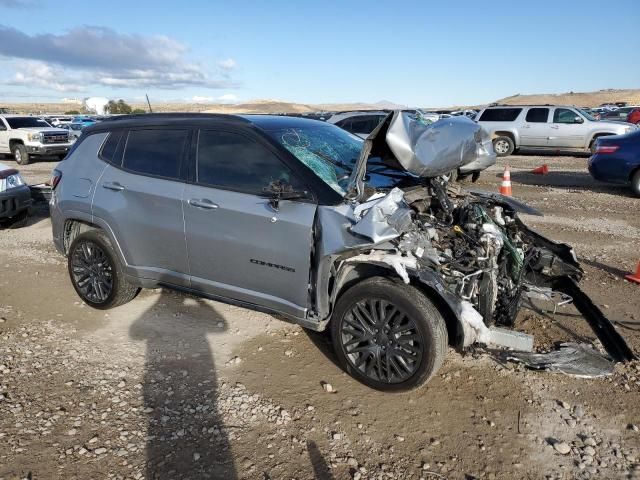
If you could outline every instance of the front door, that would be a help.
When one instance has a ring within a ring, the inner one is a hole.
[[[571,109],[558,107],[553,111],[553,121],[551,126],[554,132],[549,139],[549,146],[560,148],[583,148],[588,129],[583,118],[575,111]]]
[[[236,132],[216,130],[200,130],[198,137],[198,145],[195,162],[195,183],[186,187],[184,198],[185,226],[192,287],[208,293],[265,307],[303,318],[309,302],[309,275],[313,224],[317,205],[309,200],[281,201],[275,209],[265,195],[265,188],[272,182],[280,181],[298,191],[305,190],[288,167],[266,146],[257,140]]]
[[[549,114],[550,109],[545,107],[531,107],[528,111],[520,131],[520,139],[522,147],[544,147],[548,145],[548,137],[554,132],[550,127]]]
[[[102,218],[111,228],[129,266],[137,276],[163,282],[185,286],[189,285],[182,207],[182,197],[185,185],[180,176],[182,159],[186,152],[190,131],[186,129],[139,129],[131,130],[121,141],[118,150],[124,146],[124,158],[116,160],[106,168],[96,187],[92,210],[93,215]],[[105,143],[102,150],[110,148],[111,136]]]

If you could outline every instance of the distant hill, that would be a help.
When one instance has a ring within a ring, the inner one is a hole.
[[[215,113],[226,113],[230,114],[239,113],[307,113],[321,111],[364,110],[395,109],[407,107],[388,101],[382,101],[375,103],[312,104],[302,104],[277,100],[269,99],[265,100],[253,100],[237,104],[221,103],[195,103],[187,102],[183,103],[171,102],[152,102],[153,112],[192,112]],[[0,103],[0,106],[16,113],[59,114],[72,110],[81,108],[77,105],[71,105],[67,103]],[[147,110],[147,104],[132,102],[131,107]]]
[[[272,99],[258,99],[236,104],[223,103],[167,102],[152,102],[153,112],[187,112],[232,113],[307,113],[321,111],[398,109],[407,108],[407,106],[384,100],[372,103],[363,103],[359,102],[349,103],[304,104]],[[593,107],[598,106],[604,103],[626,102],[632,105],[640,105],[640,89],[630,89],[624,90],[609,89],[593,92],[572,92],[557,94],[518,94],[496,100],[495,103],[514,105],[531,104],[564,104]],[[0,102],[0,106],[17,113],[58,114],[80,107],[69,103],[5,103]],[[133,108],[147,109],[146,103],[130,103]],[[448,108],[455,109],[474,106],[459,105]],[[484,105],[474,105],[479,108]]]
[[[572,92],[557,94],[527,94],[523,95],[519,94],[497,100],[495,103],[514,105],[537,104],[560,104],[582,106],[595,107],[605,103],[626,102],[630,105],[640,105],[640,89],[629,89],[623,90],[609,89],[592,92]]]

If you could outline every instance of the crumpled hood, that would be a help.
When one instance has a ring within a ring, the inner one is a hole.
[[[467,117],[461,116],[442,119],[432,123],[423,120],[418,116],[403,112],[399,112],[392,119],[386,135],[386,142],[400,165],[411,174],[422,177],[433,177],[446,174],[466,164],[476,160],[483,155],[496,156],[492,148],[486,146],[491,144],[489,135],[482,127]]]
[[[466,164],[487,156],[496,157],[490,136],[480,125],[464,116],[443,119],[433,122],[416,113],[404,111],[394,111],[381,122],[365,140],[358,160],[352,173],[346,197],[350,199],[363,199],[364,181],[367,160],[371,157],[380,157],[389,167],[404,170],[415,176],[431,178],[447,174]]]

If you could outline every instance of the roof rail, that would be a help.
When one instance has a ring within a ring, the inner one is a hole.
[[[235,119],[242,122],[248,121],[239,116],[234,114],[206,113],[194,112],[168,112],[164,113],[154,113],[134,114],[114,115],[106,118],[100,123],[135,119],[144,120],[162,119],[171,118],[209,118],[213,119],[214,118]]]

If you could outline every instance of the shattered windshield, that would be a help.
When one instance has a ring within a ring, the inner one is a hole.
[[[362,139],[346,131],[331,125],[293,127],[269,131],[267,133],[313,171],[322,180],[342,196],[346,194],[349,178],[359,156],[363,143]],[[370,157],[367,163],[367,171],[364,182],[371,187],[385,190],[408,185],[417,182],[416,178],[405,171],[394,169],[384,164],[379,157]]]
[[[319,125],[317,126],[293,127],[269,131],[269,135],[289,151],[313,171],[321,179],[342,196],[346,193],[345,189],[355,163],[359,156],[363,140],[341,129],[327,125]]]

